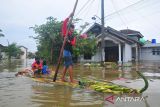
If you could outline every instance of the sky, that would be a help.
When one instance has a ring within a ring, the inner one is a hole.
[[[29,27],[33,27],[35,25],[40,25],[46,22],[46,18],[50,16],[56,18],[60,21],[64,20],[72,11],[76,0],[0,0],[0,28],[3,32],[2,33],[6,36],[0,38],[0,44],[7,46],[9,41],[10,44],[14,42],[18,45],[22,45],[28,48],[28,51],[35,52],[36,50],[36,41],[28,36],[37,36],[32,29],[29,29]],[[126,28],[135,30],[140,31],[146,40],[156,39],[160,43],[160,20],[159,22],[160,16],[160,2],[157,0],[104,0],[105,10],[105,26],[109,26],[117,30],[128,29]],[[101,11],[101,0],[79,0],[75,13],[74,18],[78,18],[82,19],[76,26],[77,29],[79,29],[79,25],[81,25],[85,22],[89,22],[91,26],[94,22],[100,23]],[[98,16],[95,20],[90,19],[95,15]]]

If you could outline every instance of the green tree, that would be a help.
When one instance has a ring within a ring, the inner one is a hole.
[[[57,19],[52,17],[48,17],[46,23],[39,26],[37,25],[34,26],[33,29],[37,35],[37,36],[32,38],[36,39],[38,47],[37,45],[38,52],[37,53],[39,56],[44,58],[48,60],[52,63],[56,63],[59,55],[59,51],[61,47],[62,43],[62,39],[60,31],[61,31],[61,22],[57,21]]]
[[[92,35],[88,35],[88,38],[84,39],[83,39],[79,37],[77,37],[77,43],[76,47],[73,48],[74,52],[74,57],[77,58],[81,55],[86,55],[91,56],[95,55],[95,54],[97,50],[96,38]]]
[[[8,55],[8,59],[12,59],[10,58],[13,57],[19,58],[21,54],[22,56],[23,53],[20,48],[15,44],[17,43],[13,43],[9,45],[8,44],[8,48],[7,46],[4,51],[6,51],[4,52]]]
[[[36,25],[33,27],[32,28],[38,36],[32,37],[36,40],[37,44],[37,50],[36,55],[39,55],[37,56],[42,57],[48,60],[52,63],[56,64],[59,56],[60,50],[62,45],[63,39],[61,35],[61,26],[62,22],[58,21],[57,20],[57,19],[52,17],[48,17],[46,23],[43,24],[38,26],[39,25]],[[73,50],[74,52],[74,57],[77,59],[79,55],[84,54],[94,55],[94,54],[96,50],[96,39],[92,36],[90,34],[89,38],[85,39],[81,39],[79,36],[86,27],[87,26],[90,24],[86,23],[85,24],[81,26],[81,28],[78,35],[77,31],[78,32],[79,31],[75,30],[74,35],[76,35],[77,40],[76,47],[75,46]],[[74,23],[79,23],[77,22],[81,19],[76,19],[75,18]]]
[[[28,51],[27,58],[31,59],[35,58],[35,54],[31,52],[29,52]]]
[[[81,55],[87,55],[91,56],[95,55],[95,54],[97,50],[97,45],[95,35],[91,34],[86,34],[89,36],[85,39],[82,39],[80,36],[82,33],[86,28],[89,24],[90,23],[86,22],[84,24],[80,26],[80,30],[78,35],[77,36],[77,40],[76,47],[73,48],[74,52],[74,56],[75,62],[77,62],[77,58]]]

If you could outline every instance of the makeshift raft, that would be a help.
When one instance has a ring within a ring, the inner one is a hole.
[[[43,77],[39,78],[35,77],[31,79],[36,82],[46,83],[53,84],[68,86],[74,88],[84,88],[92,90],[103,93],[121,94],[139,93],[140,93],[140,91],[136,89],[130,88],[124,86],[118,85],[110,82],[104,81],[106,82],[102,81],[90,80],[85,79],[77,80],[77,82],[73,83],[67,82],[63,82],[60,80],[58,80],[55,82],[54,83],[52,78],[43,78],[45,77],[41,78]]]
[[[55,84],[60,85],[69,86],[73,88],[76,87],[80,86],[79,85],[76,81],[76,83],[64,82],[60,80],[56,80],[56,82],[53,82],[53,79],[49,78],[39,78],[35,77],[31,79],[34,80],[32,81],[43,83]]]

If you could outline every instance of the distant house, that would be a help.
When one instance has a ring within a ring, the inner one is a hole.
[[[111,62],[124,63],[134,61],[132,60],[138,61],[140,58],[140,49],[142,45],[139,41],[139,39],[143,37],[143,36],[140,32],[128,29],[123,30],[119,31],[116,30],[110,27],[105,27],[104,36],[104,46],[102,50],[103,60],[103,61],[107,62]],[[97,43],[98,47],[96,55],[95,55],[89,58],[91,59],[85,57],[85,55],[80,58],[80,60],[81,62],[90,61],[98,62],[101,61],[101,42],[102,38],[101,31],[101,25],[100,25],[96,23],[90,27],[86,32],[88,34],[94,35],[97,39]]]
[[[6,46],[3,46],[1,43],[0,46],[0,59],[5,59],[7,57],[4,51],[4,50]]]
[[[0,46],[0,53],[4,47],[1,43]]]
[[[27,50],[29,50],[25,47],[23,46],[20,46],[20,48],[23,53],[20,57],[20,59],[26,59],[27,57]]]
[[[140,60],[145,61],[160,61],[160,43],[146,43],[145,45],[141,47],[140,58]]]

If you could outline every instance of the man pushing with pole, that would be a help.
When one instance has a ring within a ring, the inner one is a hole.
[[[63,82],[66,82],[65,77],[65,75],[68,68],[69,70],[70,81],[73,82],[73,66],[72,68],[73,64],[72,57],[73,51],[72,46],[74,46],[76,41],[76,39],[73,34],[74,30],[74,26],[75,25],[71,24],[69,29],[68,32],[68,36],[66,33],[68,25],[69,18],[70,19],[73,15],[73,13],[71,13],[71,14],[68,18],[67,17],[63,23],[62,28],[62,33],[63,37],[67,36],[66,42],[64,48],[63,54],[64,60],[64,66],[62,76],[62,78],[61,78]]]
[[[65,81],[65,77],[64,79],[67,69],[69,69],[69,73],[70,79],[71,82],[75,82],[73,80],[73,72],[72,68],[73,70],[72,63],[73,65],[72,58],[72,46],[75,45],[76,38],[73,35],[74,29],[74,25],[72,23],[73,17],[78,1],[79,0],[76,0],[76,1],[73,11],[67,19],[63,22],[62,29],[62,34],[64,38],[63,44],[61,48],[60,53],[58,60],[58,62],[55,73],[53,80],[55,82],[56,80],[59,68],[62,56],[63,54],[64,58],[64,65],[62,77],[62,79],[61,77],[62,81]]]

